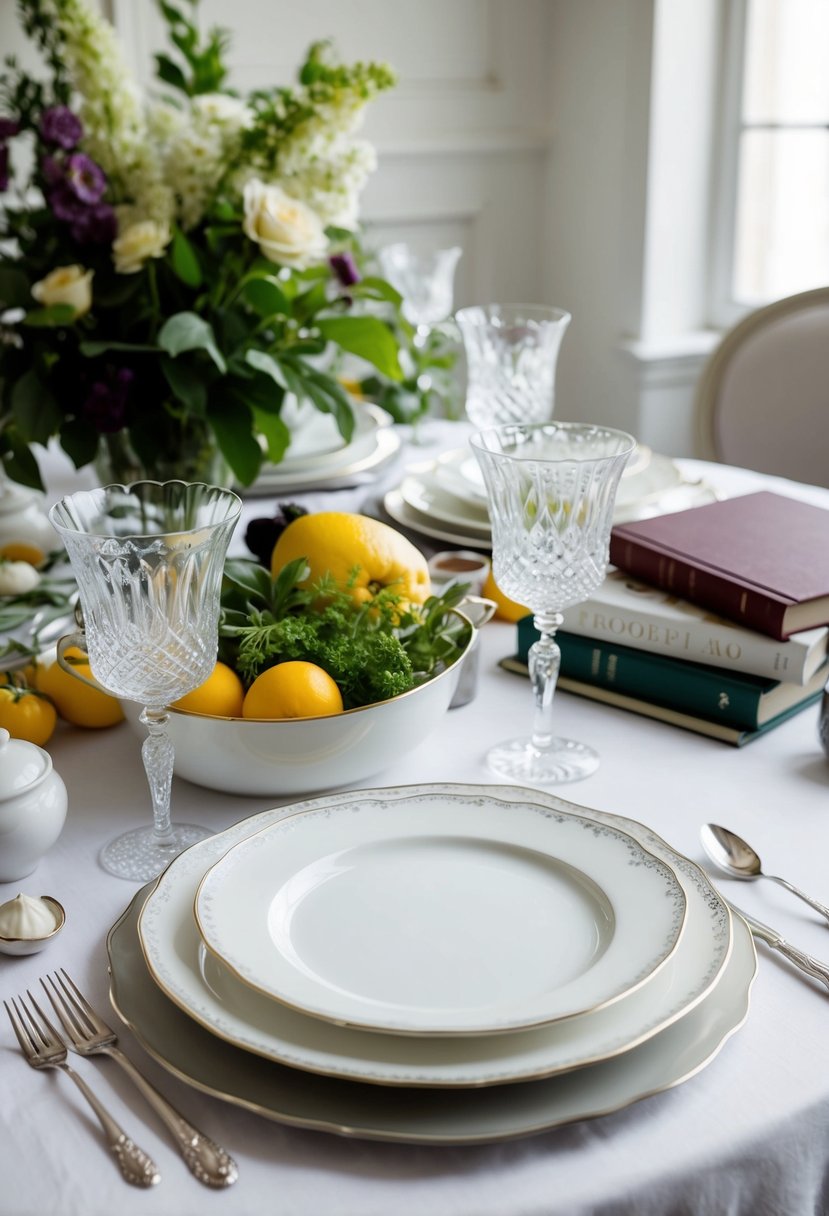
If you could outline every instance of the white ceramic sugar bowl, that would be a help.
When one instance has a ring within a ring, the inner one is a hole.
[[[9,732],[0,727],[0,882],[16,881],[32,873],[43,856],[59,837],[66,817],[67,794],[64,782],[54,769],[49,753],[34,744],[10,737]]]
[[[5,481],[0,470],[0,555],[22,556],[36,564],[51,551],[60,546],[44,508],[45,496],[39,492]]]

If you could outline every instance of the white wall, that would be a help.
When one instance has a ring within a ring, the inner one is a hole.
[[[705,199],[710,116],[699,71],[712,71],[716,16],[724,0],[418,0],[418,4],[377,0],[255,0],[201,0],[202,21],[232,26],[233,82],[241,87],[289,82],[309,42],[331,35],[344,58],[389,60],[400,75],[398,88],[371,106],[364,131],[380,151],[380,166],[365,192],[363,214],[371,242],[404,239],[427,248],[459,243],[465,251],[456,276],[456,303],[524,301],[559,305],[574,314],[559,360],[556,416],[620,424],[660,450],[689,455],[693,448],[691,413],[694,382],[713,338],[701,331],[705,320],[701,295],[707,235]],[[137,74],[149,80],[152,51],[163,46],[162,27],[153,0],[109,0]],[[21,46],[12,0],[0,0],[0,48]]]

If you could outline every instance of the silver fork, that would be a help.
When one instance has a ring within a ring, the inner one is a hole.
[[[216,1188],[224,1188],[235,1182],[238,1176],[238,1169],[232,1157],[187,1121],[143,1076],[128,1057],[116,1045],[118,1037],[96,1012],[62,968],[41,982],[75,1050],[81,1055],[105,1054],[117,1061],[148,1101],[173,1136],[179,1151],[191,1173],[203,1184]]]
[[[11,1007],[4,999],[4,1005],[25,1058],[34,1069],[56,1068],[71,1077],[98,1117],[110,1149],[125,1180],[132,1185],[143,1187],[153,1186],[161,1180],[156,1166],[149,1156],[132,1141],[101,1103],[83,1079],[66,1062],[67,1048],[29,991],[26,992],[33,1008],[28,1008],[22,997],[11,998]]]

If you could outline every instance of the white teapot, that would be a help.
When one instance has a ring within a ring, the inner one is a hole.
[[[0,728],[0,882],[16,881],[32,873],[42,857],[59,837],[66,817],[67,805],[67,791],[63,781],[53,767],[51,758],[45,750],[29,742],[12,738],[7,730]]]

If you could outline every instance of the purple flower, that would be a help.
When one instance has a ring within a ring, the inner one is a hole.
[[[72,223],[76,221],[84,210],[84,206],[62,177],[52,190],[48,191],[47,200],[56,219],[63,222]]]
[[[96,244],[111,244],[117,235],[117,220],[113,209],[108,203],[99,203],[92,206],[83,208],[71,222],[70,227],[71,236],[79,245]]]
[[[127,418],[127,400],[134,377],[133,371],[127,368],[115,368],[108,366],[105,370],[103,379],[93,382],[88,395],[82,407],[83,417],[100,433],[113,433],[123,429]]]
[[[4,143],[0,143],[0,193],[4,192],[8,189],[9,183],[9,153],[8,146]]]
[[[336,278],[343,287],[349,287],[361,282],[361,276],[351,252],[344,251],[329,257],[329,263]]]
[[[83,128],[79,119],[67,106],[59,105],[46,109],[41,116],[39,126],[40,134],[46,143],[60,147],[66,150],[71,150],[77,146],[83,134]]]
[[[17,135],[20,130],[20,123],[12,119],[0,117],[0,141],[5,141]]]
[[[99,202],[106,190],[107,180],[103,170],[89,157],[83,153],[75,153],[67,159],[65,170],[65,182],[69,188],[82,203],[89,204],[95,204]]]
[[[41,159],[40,165],[43,176],[46,183],[51,186],[57,185],[63,178],[63,167],[60,161],[56,158],[50,155],[44,155]]]

